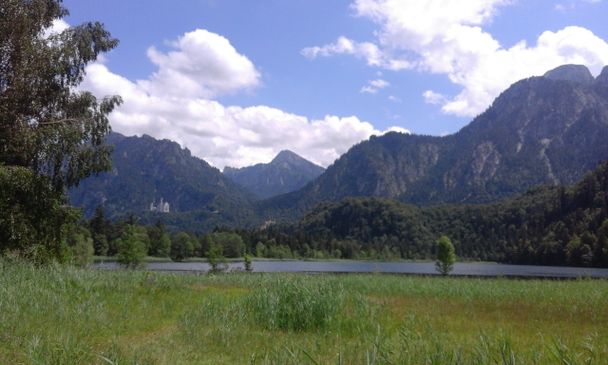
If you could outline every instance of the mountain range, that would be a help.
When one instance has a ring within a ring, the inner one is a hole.
[[[288,150],[284,150],[279,153],[271,162],[266,164],[262,163],[253,166],[241,168],[236,168],[226,167],[223,171],[224,175],[246,189],[259,199],[264,199],[298,190],[322,174],[325,169],[311,162]]]
[[[532,77],[515,83],[500,95],[487,110],[455,134],[441,137],[389,133],[357,144],[328,168],[324,174],[301,190],[261,202],[262,209],[272,215],[296,217],[322,202],[337,201],[347,197],[380,197],[423,205],[443,203],[481,203],[494,201],[523,192],[537,185],[568,185],[577,181],[600,162],[608,159],[608,66],[594,79],[585,66],[566,65],[548,72],[543,77]]]
[[[147,220],[162,218],[177,225],[198,230],[212,229],[216,225],[247,226],[256,225],[268,219],[283,220],[298,218],[321,203],[339,201],[348,197],[377,197],[422,205],[446,203],[485,203],[516,195],[539,185],[571,185],[608,157],[608,66],[595,79],[585,66],[566,65],[548,72],[544,76],[525,79],[514,84],[502,93],[487,110],[455,134],[443,137],[402,134],[393,132],[373,137],[354,146],[324,171],[289,151],[282,152],[270,163],[239,169],[227,168],[224,174],[170,140],[159,141],[149,137],[126,137],[112,133],[108,142],[114,146],[113,171],[86,180],[77,188],[70,191],[71,202],[89,214],[101,203],[113,217],[133,213]],[[171,213],[163,215],[150,211],[150,204],[162,198],[171,205]],[[299,187],[303,188],[277,196],[273,195]]]
[[[113,148],[112,158],[113,166],[110,172],[87,178],[77,187],[69,191],[70,202],[75,206],[82,207],[86,217],[90,216],[97,206],[103,206],[107,215],[116,219],[133,214],[145,223],[161,219],[170,225],[202,231],[212,229],[218,225],[247,225],[256,221],[251,194],[203,160],[193,156],[189,150],[181,148],[178,143],[167,140],[158,140],[146,135],[139,137],[126,137],[117,133],[111,133],[107,141]],[[168,204],[169,214],[151,210],[159,205],[161,199]]]

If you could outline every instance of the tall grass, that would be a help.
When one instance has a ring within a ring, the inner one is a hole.
[[[273,274],[179,275],[138,271],[98,271],[59,266],[40,267],[0,260],[0,364],[473,364],[608,364],[608,281],[533,281],[407,277],[384,275],[297,275]]]
[[[269,330],[283,330],[304,331],[314,329],[323,329],[335,319],[342,307],[344,299],[343,287],[337,282],[320,281],[316,283],[307,278],[292,278],[279,278],[272,284],[258,287],[247,299],[246,305],[254,320]]]

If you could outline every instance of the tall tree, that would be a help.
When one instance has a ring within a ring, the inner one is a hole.
[[[107,116],[122,101],[117,95],[98,101],[91,93],[77,89],[84,77],[86,65],[96,60],[99,55],[114,48],[118,42],[104,28],[101,23],[88,23],[67,28],[61,32],[51,31],[54,24],[69,13],[60,0],[3,0],[0,4],[0,167],[8,174],[14,173],[17,167],[31,171],[31,185],[46,184],[54,194],[53,199],[61,197],[67,187],[77,185],[80,180],[92,174],[107,170],[110,165],[110,149],[105,144],[105,137],[110,130]],[[57,244],[60,240],[61,225],[53,224],[56,228],[51,236],[52,246],[48,252],[56,255],[59,251]],[[51,198],[49,193],[17,198],[25,206],[29,205],[22,199],[29,199],[40,203]],[[19,217],[25,227],[36,230],[36,225],[30,222],[28,212]],[[2,224],[0,228],[0,234],[6,233],[12,227]],[[11,245],[19,245],[18,232],[10,237],[16,237],[17,242]],[[0,253],[6,247],[0,246]]]

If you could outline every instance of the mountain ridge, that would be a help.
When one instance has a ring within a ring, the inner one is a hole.
[[[180,220],[188,221],[194,228],[197,224],[203,230],[213,229],[215,225],[240,224],[246,225],[255,220],[252,203],[252,197],[243,189],[224,176],[221,172],[203,160],[193,156],[189,150],[170,140],[157,140],[147,135],[128,137],[112,132],[107,139],[108,143],[114,147],[112,155],[113,166],[111,171],[85,179],[79,186],[69,191],[70,202],[75,206],[83,208],[85,216],[90,216],[97,206],[103,206],[109,217],[119,218],[133,214],[144,221],[165,220],[173,224],[181,225]],[[169,204],[169,215],[151,211],[151,203],[157,203],[161,198]]]
[[[424,136],[389,133],[379,137],[373,137],[354,146],[331,165],[323,175],[299,191],[269,199],[260,203],[258,208],[268,216],[285,216],[296,217],[317,204],[326,201],[337,201],[344,198],[368,196],[394,199],[421,205],[444,203],[482,203],[494,201],[523,192],[537,185],[573,184],[601,161],[608,159],[608,86],[603,77],[608,73],[606,69],[592,83],[576,81],[585,71],[577,66],[560,68],[547,72],[551,77],[533,77],[516,82],[501,94],[486,111],[456,133],[445,137]],[[570,73],[573,68],[575,76]]]
[[[291,192],[299,189],[322,174],[325,169],[303,158],[290,150],[282,150],[268,163],[260,163],[249,167],[237,168],[226,167],[222,173],[230,179],[261,199],[269,198],[274,196]]]

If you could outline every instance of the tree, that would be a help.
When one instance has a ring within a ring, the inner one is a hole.
[[[47,261],[49,257],[62,258],[62,230],[57,228],[78,221],[73,211],[62,207],[62,196],[56,192],[43,180],[38,178],[29,170],[23,167],[10,167],[0,165],[0,254],[11,252],[36,262],[42,262]]]
[[[109,222],[106,220],[103,208],[100,204],[96,209],[94,214],[89,223],[89,226],[91,233],[93,241],[95,254],[101,256],[107,256],[109,248],[108,237],[108,230]]]
[[[175,235],[171,241],[170,258],[174,261],[182,261],[187,258],[192,256],[194,246],[191,238],[186,232],[181,232]]]
[[[91,259],[94,253],[93,240],[90,233],[82,224],[74,225],[67,225],[65,237],[66,246],[66,261],[70,262],[76,266],[85,267],[91,263]]]
[[[446,276],[453,270],[453,266],[456,260],[455,250],[453,245],[448,237],[444,235],[440,237],[437,241],[437,253],[436,270],[442,275]]]
[[[49,256],[60,257],[62,227],[69,222],[62,219],[66,217],[59,204],[59,209],[43,210],[49,205],[55,206],[58,199],[63,199],[64,189],[78,184],[80,180],[92,174],[107,170],[110,165],[110,149],[105,144],[105,137],[110,129],[107,116],[121,101],[118,96],[108,97],[99,102],[91,93],[77,89],[83,79],[86,65],[96,60],[99,55],[114,48],[118,44],[100,23],[89,23],[69,28],[60,33],[52,34],[48,31],[55,21],[69,14],[59,0],[3,0],[0,4],[0,165],[14,173],[17,166],[29,170],[32,174],[27,177],[29,186],[49,186],[44,189],[38,189],[36,196],[9,196],[24,208],[21,215],[12,214],[11,223],[0,222],[0,235],[8,235],[21,242],[15,245],[26,251],[31,242],[19,237],[46,236],[41,242]],[[38,211],[43,211],[47,221],[55,224],[31,225],[31,217],[36,215]],[[19,172],[21,179],[25,176],[23,172]]]
[[[216,273],[220,272],[224,270],[226,261],[223,255],[223,250],[221,246],[215,242],[211,241],[208,251],[207,250],[206,255],[209,265],[211,266],[210,273]]]
[[[218,232],[211,235],[211,240],[212,240],[223,248],[223,255],[227,257],[234,258],[240,257],[244,254],[245,248],[245,244],[242,238],[239,234],[235,233],[227,232]]]
[[[171,247],[171,240],[169,235],[166,231],[165,225],[162,222],[158,221],[155,225],[148,228],[148,235],[150,239],[150,245],[148,254],[151,256],[161,257],[165,257],[169,256],[170,251]]]
[[[245,271],[250,272],[254,271],[253,270],[253,265],[252,258],[250,254],[246,253],[244,256],[244,265]]]
[[[147,233],[144,227],[132,225],[127,225],[124,229],[122,235],[116,242],[117,252],[117,259],[119,263],[124,265],[128,268],[135,268],[139,266],[147,253],[148,239]]]

